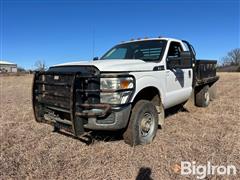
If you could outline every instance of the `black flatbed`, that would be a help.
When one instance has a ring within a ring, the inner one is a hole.
[[[216,75],[216,71],[217,61],[215,60],[196,60],[195,66],[194,71],[195,69],[195,86],[201,86],[207,84],[212,84],[216,82],[219,78],[220,77]]]

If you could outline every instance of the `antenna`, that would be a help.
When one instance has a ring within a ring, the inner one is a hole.
[[[93,45],[92,43],[92,60],[94,58],[95,54],[95,27],[93,27],[93,31],[92,38],[93,38],[92,41]]]

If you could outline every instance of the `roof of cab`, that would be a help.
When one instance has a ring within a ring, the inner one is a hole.
[[[162,37],[159,37],[155,38],[139,38],[126,41],[122,41],[122,42],[118,44],[122,44],[134,42],[144,41],[155,40],[160,40],[175,41],[182,41],[179,39],[172,38]]]

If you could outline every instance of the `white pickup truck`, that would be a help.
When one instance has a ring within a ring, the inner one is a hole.
[[[186,41],[168,38],[160,38],[141,39],[124,42],[115,46],[105,53],[100,59],[96,58],[92,61],[87,62],[81,61],[56,65],[51,67],[46,72],[36,72],[34,77],[33,88],[33,107],[36,121],[53,125],[56,130],[62,130],[70,132],[76,136],[81,136],[83,133],[94,130],[123,130],[123,137],[126,143],[131,145],[146,144],[151,142],[154,138],[159,125],[163,126],[165,117],[164,113],[165,109],[184,103],[193,97],[196,106],[207,107],[211,99],[214,99],[213,85],[219,78],[216,74],[216,61],[196,60],[194,48]]]

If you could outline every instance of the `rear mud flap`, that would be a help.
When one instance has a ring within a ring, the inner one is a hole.
[[[189,109],[187,110],[194,108],[195,106],[195,91],[193,88],[191,95],[185,104],[184,103],[184,108]]]

